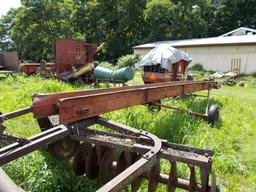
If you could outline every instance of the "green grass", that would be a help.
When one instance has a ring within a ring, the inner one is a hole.
[[[240,77],[247,82],[248,87],[231,87],[223,86],[221,89],[212,91],[210,103],[217,103],[221,108],[221,121],[214,127],[209,126],[205,121],[200,118],[191,116],[184,113],[162,110],[158,112],[150,111],[146,106],[137,106],[112,112],[104,115],[106,117],[119,122],[138,128],[150,131],[158,136],[171,142],[187,144],[198,147],[213,148],[215,152],[213,165],[220,183],[222,191],[256,191],[256,97],[256,89],[254,85],[251,81],[253,77]],[[4,166],[4,170],[8,173],[15,182],[26,191],[94,191],[103,184],[96,181],[90,181],[84,177],[76,177],[72,172],[71,161],[57,161],[50,157],[46,151],[43,149],[18,159]],[[38,78],[21,75],[14,75],[0,80],[0,112],[5,113],[31,105],[31,96],[35,93],[44,93],[64,91],[70,91],[80,89],[87,89],[92,87],[86,86],[75,86],[63,83],[56,80]],[[39,132],[38,125],[31,115],[26,115],[13,120],[4,122],[10,133],[22,136],[27,137]],[[164,103],[203,112],[204,110],[204,100],[201,98],[192,98],[190,97],[172,102],[164,99]],[[140,84],[141,80],[137,71],[135,79],[128,84]],[[166,171],[169,169],[167,161],[161,161],[162,169]],[[165,191],[165,187],[161,185],[157,191]],[[140,191],[146,191],[146,181]],[[181,167],[180,174],[185,174],[185,168]],[[206,94],[205,91],[200,94]]]

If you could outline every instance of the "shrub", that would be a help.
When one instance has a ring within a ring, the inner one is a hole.
[[[199,71],[205,71],[202,65],[203,64],[197,63],[191,67],[190,70]]]
[[[136,55],[127,55],[120,57],[117,62],[117,68],[120,68],[118,69],[129,66],[131,67],[134,67],[135,63],[139,62],[140,58]]]
[[[102,61],[104,62],[100,62],[100,64],[98,66],[110,69],[114,70],[116,68],[113,64],[106,61]]]

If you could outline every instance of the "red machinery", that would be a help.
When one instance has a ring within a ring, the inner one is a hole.
[[[68,80],[72,78],[77,78],[77,76],[70,74],[74,73],[78,73],[79,77],[83,78],[84,82],[92,82],[93,78],[92,74],[93,64],[92,65],[94,55],[101,49],[103,48],[104,44],[101,44],[99,47],[95,44],[87,43],[83,41],[79,40],[69,39],[58,39],[53,42],[54,56],[54,64],[50,63],[46,64],[46,70],[55,74],[59,78],[63,79]],[[29,74],[36,74],[38,70],[42,65],[38,63],[33,63],[31,64],[21,64],[20,71]],[[85,67],[88,67],[90,64],[92,66],[88,70],[80,72],[78,71]],[[64,78],[68,76],[69,74],[69,78]]]
[[[216,180],[212,166],[212,150],[196,148],[167,142],[148,132],[133,128],[99,117],[99,115],[115,110],[137,105],[150,103],[162,99],[195,92],[202,90],[210,90],[216,86],[216,82],[208,81],[199,81],[197,82],[170,82],[133,86],[91,90],[65,93],[43,94],[37,94],[32,97],[33,102],[32,106],[9,114],[0,115],[0,137],[2,140],[13,141],[14,143],[0,149],[0,165],[3,165],[11,161],[27,154],[43,146],[48,145],[48,149],[53,156],[59,160],[73,158],[73,169],[75,174],[80,176],[85,175],[90,179],[98,178],[104,181],[111,180],[97,191],[101,192],[120,191],[125,186],[131,184],[132,191],[137,191],[140,186],[142,178],[148,179],[148,192],[155,192],[159,182],[167,186],[167,191],[172,192],[177,188],[184,189],[189,191],[212,192],[217,192],[218,188],[216,184]],[[5,121],[9,120],[28,113],[32,113],[37,120],[43,132],[30,138],[22,138],[6,134],[4,125]],[[0,188],[4,191],[20,191],[6,175],[0,171]],[[160,159],[165,159],[169,161],[171,166],[169,174],[161,173],[160,164]],[[188,177],[180,177],[178,173],[178,169],[181,164],[186,165],[189,173]],[[91,127],[96,124],[112,130],[111,132],[99,130]]]

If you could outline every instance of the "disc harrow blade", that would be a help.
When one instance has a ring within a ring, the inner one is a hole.
[[[98,161],[101,160],[105,152],[108,148],[108,147],[101,145],[95,145],[97,157]]]
[[[96,179],[98,176],[99,169],[97,155],[96,151],[96,147],[94,146],[91,151],[88,155],[86,159],[85,166],[85,173],[88,178],[92,180],[92,179]]]
[[[68,137],[61,139],[53,143],[48,146],[48,149],[51,155],[58,160],[65,160],[71,158],[74,154],[76,150],[80,143],[79,141],[73,140]]]
[[[86,160],[86,159],[88,155],[92,150],[92,145],[88,143],[82,143],[77,149],[74,155],[73,160],[73,170],[75,174],[75,175],[80,176],[85,174]]]
[[[116,175],[122,172],[123,171],[129,166],[126,160],[126,155],[125,151],[122,151],[118,159],[116,167]]]
[[[99,170],[99,179],[106,181],[114,177],[116,172],[115,166],[113,164],[117,159],[117,153],[115,149],[109,148],[104,152],[104,154],[101,160],[100,159]]]

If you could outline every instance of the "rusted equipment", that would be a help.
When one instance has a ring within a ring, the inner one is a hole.
[[[185,73],[187,65],[188,67],[188,62],[184,60],[182,60],[172,65],[173,66],[171,71],[168,70],[161,67],[161,65],[159,64],[155,66],[144,66],[143,71],[142,78],[145,83],[165,82],[172,81],[184,81],[186,78]]]
[[[20,72],[22,72],[28,74],[37,74],[38,69],[40,69],[41,65],[40,63],[26,63],[28,64],[23,63],[19,66],[21,66],[20,68]],[[47,63],[47,69],[53,71],[55,71],[55,67],[54,63]]]
[[[100,76],[101,72],[99,69],[95,69],[95,65],[93,61],[94,56],[104,47],[104,43],[100,44],[99,46],[93,43],[86,43],[85,41],[70,39],[58,39],[53,42],[54,58],[54,63],[48,63],[44,65],[37,63],[33,63],[21,64],[21,68],[20,71],[29,74],[37,74],[43,76],[46,72],[46,76],[54,76],[62,80],[72,82],[87,83],[102,82],[102,81],[123,83],[133,78],[133,71],[129,68],[128,73],[126,68],[120,70],[116,72],[110,73],[111,78],[102,79]],[[124,75],[119,76],[122,71]],[[128,77],[124,76],[127,73],[129,75]],[[108,69],[102,68],[106,71]],[[98,74],[94,75],[94,72]]]
[[[81,91],[69,93],[59,93],[48,95],[39,94],[33,96],[33,111],[34,115],[38,118],[45,117],[53,115],[60,113],[60,119],[61,123],[75,122],[82,119],[91,117],[115,110],[132,106],[141,104],[145,104],[156,101],[161,99],[195,92],[203,90],[209,90],[216,86],[217,83],[212,81],[198,81],[196,82],[175,82],[157,83],[145,85],[132,86],[128,87],[119,87],[107,89],[102,89],[85,91]],[[73,106],[75,102],[77,105]]]
[[[186,69],[190,62],[191,62],[191,58],[189,57],[187,53],[184,52],[174,48],[167,45],[161,45],[153,49],[143,57],[140,63],[140,67],[141,67],[143,71],[142,74],[142,78],[145,84],[146,83],[164,82],[173,81],[182,81],[186,80]]]
[[[80,78],[83,78],[88,82],[93,81],[92,71],[93,67],[92,64],[94,55],[103,48],[104,44],[102,44],[99,46],[79,40],[69,39],[58,39],[53,42],[54,58],[54,63],[47,63],[46,68],[54,73],[58,77],[65,80],[68,80],[72,78],[76,78],[84,75],[84,76]],[[37,74],[41,66],[42,69],[42,64],[38,63],[28,63],[26,64],[21,64],[21,72],[29,74]],[[84,68],[88,68],[88,70],[84,70]],[[85,74],[86,72],[86,78]]]
[[[216,180],[212,167],[212,150],[196,148],[167,142],[148,132],[136,129],[99,117],[99,115],[115,110],[141,104],[145,104],[168,97],[180,95],[184,93],[190,93],[202,90],[208,90],[214,87],[217,83],[210,81],[202,81],[198,82],[169,82],[135,86],[72,92],[68,93],[43,94],[33,95],[33,105],[28,108],[0,116],[1,133],[2,139],[11,140],[4,132],[4,121],[32,112],[34,116],[37,120],[43,132],[30,138],[19,138],[11,135],[13,141],[17,142],[0,149],[0,166],[29,153],[43,146],[48,145],[49,152],[57,159],[67,159],[74,155],[73,160],[73,168],[76,175],[85,175],[92,179],[99,178],[104,181],[111,180],[97,191],[119,191],[125,186],[131,184],[132,191],[136,191],[140,185],[141,178],[145,178],[149,180],[148,187],[148,191],[155,191],[158,183],[162,183],[166,185],[168,191],[173,191],[177,188],[193,191],[217,191]],[[165,159],[169,161],[171,168],[169,173],[160,173],[160,159]],[[177,171],[179,164],[187,164],[188,171],[190,174],[183,178],[179,177]],[[101,131],[91,127],[96,124],[113,130],[111,132]],[[195,170],[196,168],[200,170],[198,174]]]
[[[13,72],[19,72],[20,68],[20,64],[18,58],[18,53],[16,52],[0,52],[0,71]]]

